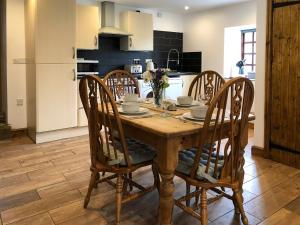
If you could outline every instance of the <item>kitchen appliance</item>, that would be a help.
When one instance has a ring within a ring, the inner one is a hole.
[[[81,79],[83,76],[88,75],[97,75],[99,74],[98,69],[99,61],[97,60],[87,60],[83,58],[77,58],[77,79]]]
[[[139,78],[139,77],[142,73],[142,65],[138,64],[133,64],[129,65],[125,65],[125,70],[134,75],[138,78]]]
[[[164,98],[175,100],[177,99],[177,97],[182,95],[183,89],[183,81],[181,77],[177,77],[175,78],[169,78],[169,87],[165,89],[164,94]],[[149,83],[145,83],[144,80],[139,80],[138,82],[139,86],[140,94],[142,98],[152,98],[153,96],[153,92],[151,87]]]
[[[153,72],[154,68],[154,63],[152,61],[148,61],[147,63],[146,70],[152,70]]]
[[[114,2],[104,1],[102,2],[101,3],[101,27],[99,31],[99,35],[105,37],[125,37],[132,36],[132,34],[130,34],[120,29],[115,26],[115,4]]]

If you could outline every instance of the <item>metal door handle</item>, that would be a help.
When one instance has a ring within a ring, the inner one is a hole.
[[[73,58],[74,60],[76,55],[75,48],[75,47],[72,47],[73,53]]]
[[[74,68],[73,71],[73,81],[76,81],[76,72]]]
[[[95,37],[94,42],[95,46],[99,45],[98,44],[98,38],[96,34],[95,36],[94,39]]]
[[[129,41],[129,46],[132,47],[132,38],[130,36]]]

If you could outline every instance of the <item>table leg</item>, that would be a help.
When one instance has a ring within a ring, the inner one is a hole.
[[[166,142],[161,145],[161,149],[158,153],[158,161],[159,171],[161,179],[160,186],[160,190],[159,213],[159,221],[161,225],[172,225],[172,215],[174,203],[173,195],[174,191],[174,185],[173,181],[175,170],[177,166],[178,162],[178,152],[179,144],[174,140],[166,140]]]

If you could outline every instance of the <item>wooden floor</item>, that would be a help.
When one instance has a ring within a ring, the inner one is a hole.
[[[114,190],[109,186],[102,183],[94,193],[88,209],[83,209],[83,202],[90,176],[89,169],[89,150],[87,136],[44,144],[34,145],[28,138],[22,137],[0,142],[0,208],[1,216],[0,225],[10,224],[15,225],[51,225],[55,224],[64,225],[98,225],[113,224],[114,218]],[[251,156],[249,143],[245,156],[246,160],[245,169],[246,173],[244,187],[244,205],[250,224],[273,225],[300,225],[300,171],[272,161]],[[124,205],[122,211],[122,225],[152,225],[157,224],[157,214],[158,196],[157,192],[153,192],[139,200]],[[209,205],[209,217],[210,225],[231,225],[241,224],[239,217],[234,214],[232,203],[226,199],[222,199],[216,203]],[[175,206],[173,216],[174,225],[186,225],[201,224],[197,220],[185,214]],[[147,168],[135,175],[136,180],[144,184],[151,184],[153,180],[151,170]],[[184,183],[176,178],[176,197],[185,192]]]

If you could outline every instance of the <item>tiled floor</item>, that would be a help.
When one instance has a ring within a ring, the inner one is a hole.
[[[1,216],[0,225],[10,224],[15,225],[51,225],[55,224],[66,225],[85,225],[89,224],[98,225],[113,224],[114,216],[114,191],[110,186],[103,184],[94,192],[88,210],[83,209],[83,198],[86,192],[90,175],[89,170],[89,151],[87,136],[78,138],[38,145],[32,144],[28,138],[23,137],[0,142],[0,206]],[[272,161],[251,156],[250,149],[252,141],[251,137],[245,155],[246,162],[245,167],[246,173],[244,187],[244,204],[250,224],[273,225],[300,225],[300,171]],[[150,225],[157,224],[157,214],[158,196],[157,192],[153,192],[136,201],[124,205],[122,212],[122,225]],[[226,199],[221,200],[209,205],[209,217],[210,225],[231,225],[241,224],[239,217],[234,213],[232,203]],[[175,206],[173,216],[174,225],[186,225],[201,224],[197,220],[185,214]],[[153,180],[151,170],[148,168],[135,174],[136,179],[143,184],[151,184]],[[176,189],[175,196],[185,192],[185,184],[179,179],[175,179]]]

